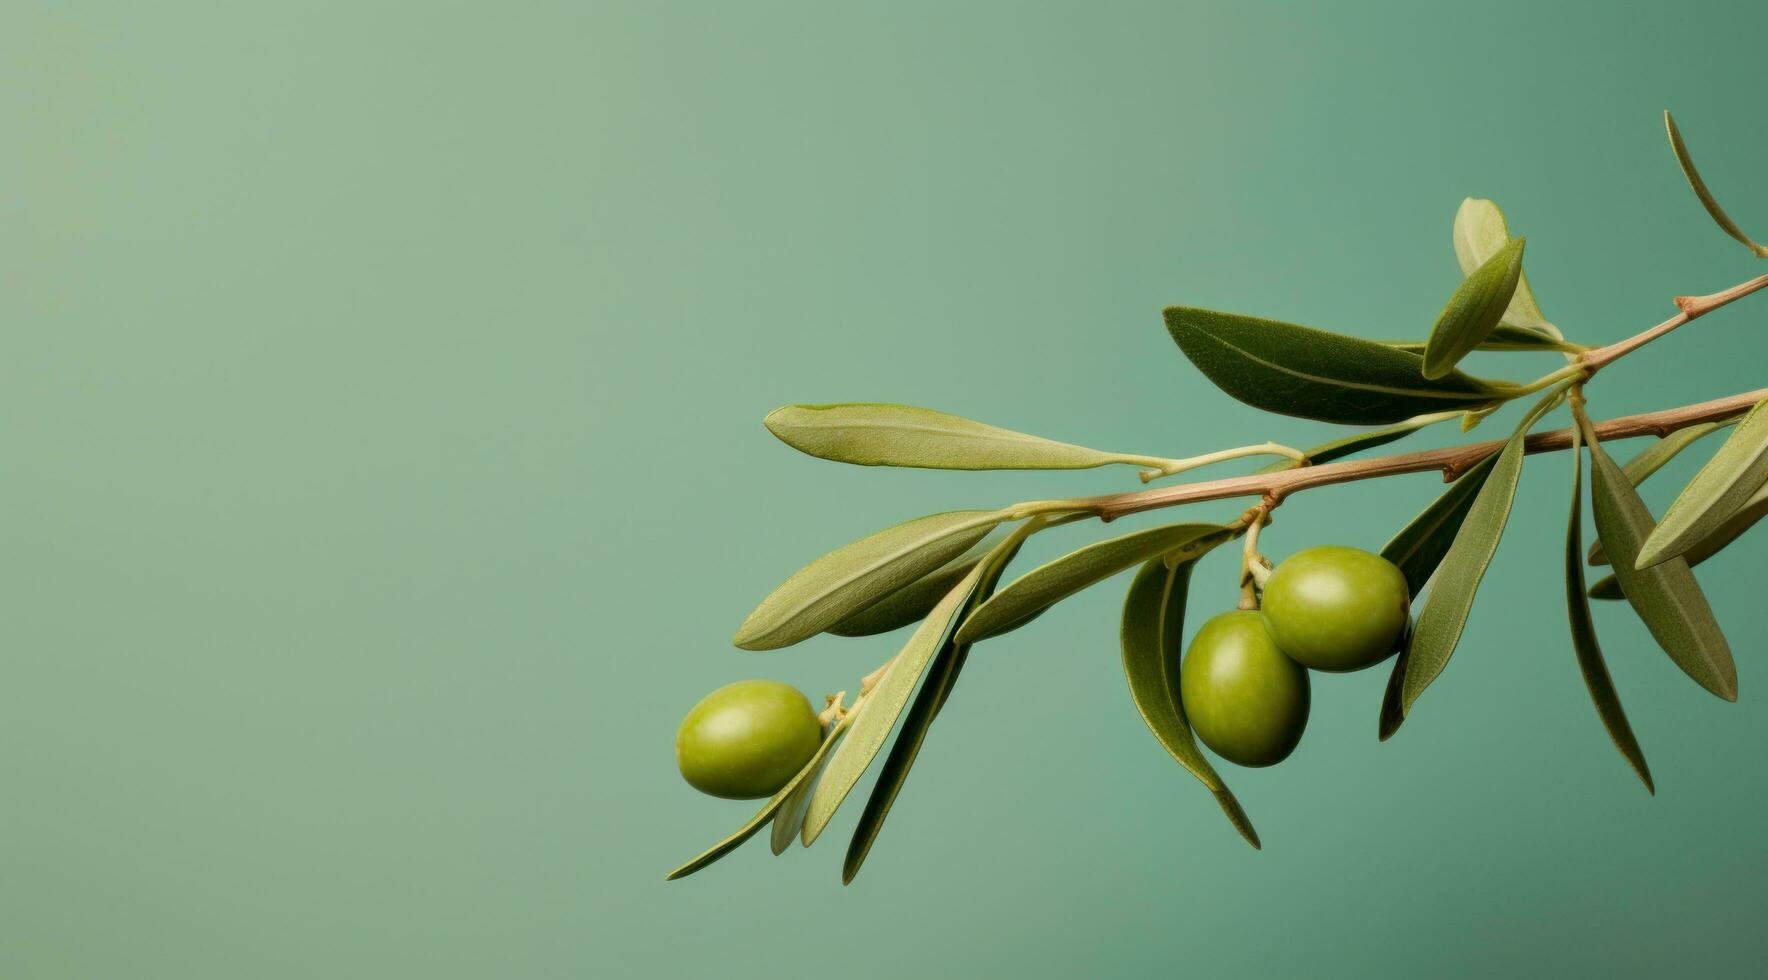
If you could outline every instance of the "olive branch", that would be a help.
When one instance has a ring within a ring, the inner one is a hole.
[[[928,515],[877,532],[812,561],[773,591],[740,626],[734,644],[750,651],[783,648],[822,634],[863,637],[919,624],[901,650],[865,679],[853,704],[834,694],[822,716],[823,738],[814,755],[737,831],[668,876],[680,878],[718,860],[771,822],[775,854],[797,839],[812,844],[879,754],[886,756],[846,853],[844,882],[857,874],[974,645],[1023,626],[1065,598],[1135,567],[1120,626],[1124,668],[1134,705],[1169,754],[1203,783],[1247,842],[1260,846],[1252,823],[1197,743],[1177,688],[1186,595],[1195,561],[1229,540],[1242,539],[1241,608],[1255,608],[1271,571],[1258,549],[1259,533],[1288,496],[1313,487],[1436,470],[1449,485],[1441,496],[1387,542],[1380,554],[1402,573],[1417,616],[1395,657],[1377,725],[1381,740],[1391,737],[1451,658],[1503,532],[1527,455],[1571,449],[1574,471],[1564,566],[1572,647],[1599,719],[1649,792],[1654,783],[1597,645],[1588,599],[1625,599],[1675,665],[1718,698],[1736,700],[1736,673],[1731,651],[1690,569],[1736,541],[1768,512],[1768,388],[1600,422],[1589,415],[1586,386],[1601,369],[1680,327],[1768,286],[1768,274],[1707,295],[1674,297],[1677,315],[1616,343],[1592,347],[1571,342],[1541,311],[1522,265],[1525,247],[1490,200],[1467,199],[1456,214],[1452,236],[1462,277],[1424,341],[1377,341],[1236,314],[1186,307],[1165,310],[1166,327],[1183,353],[1217,388],[1263,411],[1365,428],[1304,451],[1268,442],[1179,458],[1095,450],[911,406],[864,403],[785,406],[764,420],[773,435],[806,454],[855,465],[954,469],[1087,469],[1121,464],[1138,467],[1143,483],[1253,455],[1278,458],[1253,474],[1149,489]],[[1025,540],[1050,527],[1238,496],[1259,499],[1233,522],[1160,525],[1089,544],[997,586]],[[1540,394],[1508,438],[1377,457],[1348,458],[1452,419],[1468,431],[1505,404]],[[1729,437],[1656,521],[1635,489],[1679,452],[1722,428]],[[1474,350],[1559,353],[1566,364],[1527,383],[1473,377],[1456,366]],[[1714,222],[1759,258],[1768,254],[1726,214],[1703,181],[1669,112],[1664,113],[1671,146],[1683,174]],[[1581,542],[1582,456],[1591,455],[1591,498],[1598,539],[1586,553]],[[1658,440],[1621,467],[1608,457],[1603,443],[1650,435]],[[1533,425],[1562,402],[1571,405],[1572,427],[1531,435]],[[1585,564],[1610,566],[1612,575],[1586,588]]]

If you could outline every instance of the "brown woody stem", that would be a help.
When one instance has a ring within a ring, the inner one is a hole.
[[[1677,296],[1674,301],[1681,312],[1648,330],[1613,344],[1587,351],[1577,357],[1577,361],[1591,374],[1612,361],[1703,315],[1768,286],[1768,274],[1747,281],[1719,292],[1702,296]]]
[[[1308,488],[1402,474],[1435,470],[1443,472],[1445,482],[1453,480],[1470,467],[1501,449],[1506,440],[1493,440],[1476,444],[1304,467],[1296,469],[1074,500],[1069,503],[1073,511],[1090,512],[1105,522],[1130,514],[1189,503],[1261,494],[1269,501],[1280,501],[1288,494]],[[1648,413],[1610,419],[1594,426],[1599,438],[1606,440],[1652,435],[1662,436],[1690,425],[1729,418],[1744,412],[1768,396],[1768,387],[1709,401]],[[1560,451],[1572,446],[1571,428],[1528,436],[1523,447],[1526,454]]]

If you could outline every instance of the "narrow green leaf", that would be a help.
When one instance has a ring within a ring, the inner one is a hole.
[[[1711,533],[1768,482],[1768,418],[1763,414],[1767,399],[1753,407],[1710,460],[1683,489],[1641,547],[1637,566],[1647,567],[1680,555]]]
[[[1630,459],[1623,467],[1623,472],[1635,487],[1641,485],[1650,476],[1689,446],[1703,437],[1722,428],[1738,424],[1739,417],[1716,422],[1701,423],[1677,430],[1655,441],[1645,449]]]
[[[1677,430],[1657,440],[1629,460],[1623,467],[1623,472],[1635,487],[1642,485],[1648,478],[1682,451],[1704,436],[1725,427],[1737,424],[1738,418],[1716,422],[1702,423]],[[1593,565],[1607,564],[1608,560],[1600,539],[1590,545],[1588,562]]]
[[[1671,113],[1666,109],[1664,116],[1668,136],[1678,163],[1691,187],[1715,223],[1730,236],[1742,244],[1758,257],[1768,258],[1768,246],[1754,241],[1726,213],[1709,190],[1694,164]]]
[[[814,636],[941,566],[986,536],[1003,519],[1001,513],[971,510],[935,514],[893,526],[831,552],[794,573],[752,612],[734,637],[735,646],[748,650],[778,649]]]
[[[1681,669],[1703,687],[1727,701],[1736,701],[1736,671],[1731,651],[1685,559],[1678,557],[1641,570],[1634,568],[1640,546],[1653,530],[1652,517],[1630,482],[1587,428],[1585,432],[1592,458],[1592,498],[1597,530],[1610,554],[1618,581],[1625,595],[1660,646]]]
[[[869,636],[892,631],[920,621],[991,551],[999,544],[998,534],[992,533],[964,552],[941,566],[828,628],[830,634],[847,637]]]
[[[675,880],[697,872],[725,856],[746,841],[771,820],[802,786],[815,779],[831,749],[847,729],[845,721],[831,731],[811,759],[789,783],[766,801],[751,819],[730,835],[701,854],[668,874],[665,880]]]
[[[1228,394],[1252,406],[1275,413],[1347,424],[1390,424],[1423,414],[1476,407],[1510,396],[1514,388],[1452,371],[1437,380],[1423,378],[1421,357],[1375,342],[1286,323],[1187,307],[1171,307],[1164,312],[1169,331],[1183,352],[1205,376]]]
[[[1416,417],[1394,426],[1367,432],[1361,432],[1305,449],[1304,453],[1311,464],[1316,465],[1332,461],[1396,441],[1428,425],[1456,417],[1459,413],[1445,412]],[[1300,461],[1282,458],[1259,469],[1257,473],[1273,473],[1295,468],[1301,465]]]
[[[968,658],[969,645],[959,643],[954,636],[947,638],[936,655],[891,747],[859,819],[844,860],[843,883],[850,884],[863,864],[905,783],[933,722],[948,699]],[[964,604],[965,615],[989,598],[1008,564],[1016,556],[1023,538],[1016,537],[1004,543],[987,558],[976,587]]]
[[[1471,467],[1428,507],[1397,533],[1382,549],[1381,555],[1400,569],[1405,576],[1412,596],[1418,595],[1451,547],[1460,528],[1500,454],[1492,454]]]
[[[1177,695],[1183,625],[1189,580],[1196,559],[1189,559],[1171,567],[1157,558],[1145,564],[1136,575],[1126,597],[1121,626],[1122,659],[1131,697],[1147,726],[1170,755],[1209,789],[1233,825],[1255,849],[1262,847],[1257,834],[1244,810],[1199,748]]]
[[[1764,488],[1710,535],[1691,548],[1683,557],[1692,569],[1727,547],[1768,515],[1768,488]],[[1611,575],[1600,580],[1591,587],[1589,594],[1593,599],[1617,600],[1625,597],[1616,578]]]
[[[1558,400],[1564,389],[1563,385],[1549,393],[1526,415],[1500,452],[1435,575],[1434,584],[1422,607],[1406,651],[1408,661],[1403,682],[1401,711],[1406,715],[1429,684],[1442,673],[1459,641],[1479,585],[1502,536],[1521,473],[1527,432]]]
[[[1508,242],[1462,281],[1444,307],[1426,343],[1422,373],[1427,379],[1442,378],[1464,357],[1484,342],[1497,326],[1516,290],[1521,272],[1525,239],[1517,238]]]
[[[1458,210],[1453,227],[1453,242],[1459,265],[1464,276],[1472,274],[1511,241],[1505,217],[1495,203],[1486,199],[1466,198]],[[1526,271],[1520,274],[1517,287],[1501,320],[1503,324],[1536,332],[1556,341],[1563,341],[1563,335],[1541,312],[1531,288]]]
[[[1593,705],[1615,745],[1650,792],[1655,793],[1654,784],[1641,748],[1630,726],[1602,654],[1586,596],[1582,560],[1581,530],[1582,524],[1581,451],[1575,429],[1572,450],[1574,474],[1565,553],[1565,576],[1568,617],[1575,655]]]
[[[1516,352],[1539,352],[1544,351],[1570,353],[1578,353],[1586,348],[1540,332],[1500,322],[1475,349],[1481,351]],[[1388,346],[1407,352],[1423,355],[1427,346],[1426,341],[1382,341]]]
[[[1120,456],[992,426],[934,410],[888,403],[848,403],[821,405],[789,405],[770,412],[763,421],[771,433],[790,446],[812,456],[857,465],[972,470],[1013,469],[1086,469],[1123,461]]]
[[[831,754],[825,751],[820,753],[813,761],[813,770],[807,778],[798,781],[798,785],[782,802],[774,816],[770,833],[770,844],[773,855],[782,855],[799,836],[808,808],[810,800]],[[847,728],[844,724],[839,730],[844,733]]]
[[[957,620],[985,571],[980,564],[930,613],[891,662],[873,689],[860,700],[852,713],[848,735],[836,751],[810,799],[801,835],[806,847],[814,842],[883,746],[929,663],[945,644]]]
[[[958,629],[958,641],[971,644],[1004,633],[1023,625],[1054,604],[1117,573],[1155,557],[1176,553],[1175,561],[1203,553],[1233,535],[1231,531],[1217,524],[1177,524],[1147,529],[1088,545],[1030,571],[981,605]]]
[[[1408,621],[1407,634],[1394,661],[1385,689],[1378,719],[1378,740],[1384,742],[1397,732],[1405,717],[1402,701],[1404,681],[1409,661],[1408,653],[1411,632],[1416,621]]]

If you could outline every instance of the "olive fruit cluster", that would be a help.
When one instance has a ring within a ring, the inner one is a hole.
[[[1382,557],[1351,547],[1323,546],[1300,551],[1278,565],[1265,582],[1259,609],[1227,611],[1204,624],[1193,640],[1180,667],[1179,696],[1194,731],[1204,744],[1225,759],[1246,766],[1269,766],[1286,759],[1300,741],[1311,708],[1308,669],[1330,672],[1358,671],[1386,659],[1404,643],[1409,621],[1409,590],[1402,572]]]
[[[729,684],[710,693],[689,711],[678,730],[675,746],[679,770],[690,785],[709,795],[732,799],[758,799],[772,796],[789,783],[818,750],[823,738],[821,722],[806,697],[793,686],[770,680],[748,680]]]

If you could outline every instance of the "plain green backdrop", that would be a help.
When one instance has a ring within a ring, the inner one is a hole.
[[[1531,459],[1511,524],[1455,660],[1393,742],[1374,739],[1384,671],[1318,679],[1308,738],[1282,767],[1226,772],[1267,842],[1249,850],[1132,712],[1117,660],[1118,579],[979,649],[857,883],[838,882],[849,812],[821,847],[773,859],[759,842],[682,883],[662,875],[745,819],[751,805],[700,798],[673,771],[673,727],[704,691],[740,677],[781,677],[815,694],[854,684],[900,636],[741,654],[728,639],[751,605],[802,562],[877,527],[936,510],[1135,486],[1133,471],[980,475],[846,468],[793,454],[758,424],[785,401],[898,400],[1113,450],[1180,455],[1271,438],[1306,445],[1338,431],[1234,404],[1182,361],[1158,316],[1172,302],[1231,309],[1378,337],[1422,335],[1458,279],[1448,229],[1464,195],[1496,198],[1522,234],[1541,306],[1576,340],[1610,342],[1660,320],[1674,294],[1717,290],[1764,268],[1712,226],[1673,167],[1658,114],[1674,107],[1710,181],[1744,226],[1768,235],[1761,77],[1768,7],[1747,3],[1493,3],[1476,4],[40,3],[9,4],[0,29],[0,976],[11,978],[599,977],[1755,975],[1768,952],[1764,632],[1760,542],[1714,559],[1701,576],[1738,652],[1742,701],[1724,705],[1678,674],[1624,608],[1599,608],[1601,638],[1660,787],[1647,797],[1597,724],[1569,650],[1559,571],[1569,460]],[[1768,317],[1755,299],[1713,315],[1604,373],[1590,393],[1603,416],[1663,407],[1761,386]],[[1439,489],[1419,476],[1313,491],[1288,503],[1265,539],[1272,556],[1328,541],[1376,548]],[[1198,573],[1198,615],[1234,601],[1232,560],[1218,555]],[[1529,379],[1553,357],[1481,355],[1480,370]],[[1024,566],[1100,534],[1079,524],[1039,538]],[[1697,459],[1647,487],[1661,508]]]

